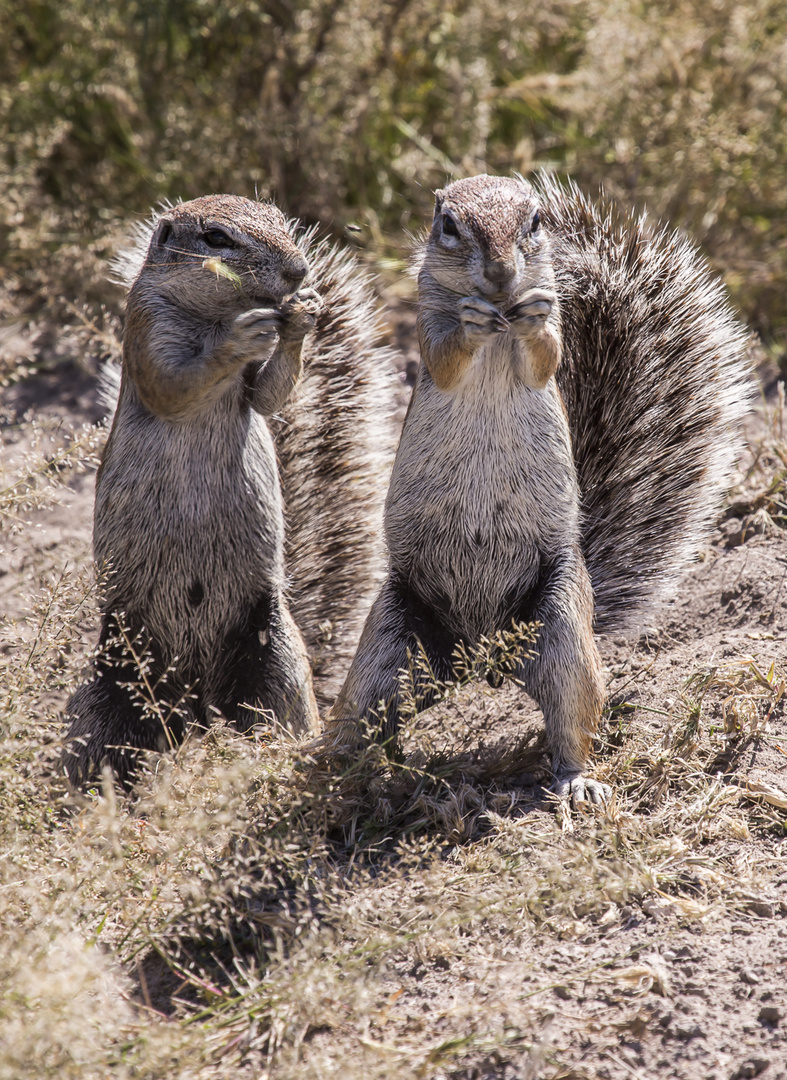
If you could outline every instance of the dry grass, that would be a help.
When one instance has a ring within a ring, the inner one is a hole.
[[[555,985],[539,959],[546,951],[610,932],[638,911],[656,918],[709,921],[724,911],[750,912],[769,903],[773,839],[781,834],[787,802],[779,789],[738,779],[737,766],[750,741],[767,736],[769,719],[785,693],[784,671],[746,659],[696,672],[654,724],[618,704],[599,743],[598,775],[616,789],[613,803],[602,813],[555,812],[532,781],[545,773],[541,745],[531,731],[517,738],[494,733],[502,701],[482,679],[489,669],[505,672],[508,653],[528,632],[525,627],[462,658],[456,684],[439,687],[443,703],[404,730],[398,756],[371,745],[342,771],[330,770],[297,744],[259,727],[246,738],[218,725],[206,737],[149,760],[131,799],[119,797],[108,779],[79,798],[65,793],[56,776],[59,735],[53,717],[85,660],[84,625],[94,602],[89,574],[65,569],[33,602],[29,624],[4,629],[0,786],[2,960],[0,1077],[164,1077],[313,1076],[436,1077],[514,1062],[520,1076],[556,1075],[561,1061],[549,1044],[549,1019],[539,1004]],[[31,498],[44,500],[67,466],[79,468],[81,442],[69,436],[57,467],[24,459],[4,490],[3,529],[22,529]],[[631,993],[666,992],[659,957],[579,962],[572,976],[560,975],[561,993],[589,980],[611,980]],[[419,970],[451,978],[429,1013],[414,992]]]

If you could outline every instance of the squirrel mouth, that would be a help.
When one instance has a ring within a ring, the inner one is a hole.
[[[506,305],[510,305],[516,298],[514,294],[518,291],[516,288],[499,288],[490,287],[491,283],[480,284],[478,296],[479,295],[487,302],[496,306]]]

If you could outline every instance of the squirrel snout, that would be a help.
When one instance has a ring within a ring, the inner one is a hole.
[[[280,275],[282,279],[285,283],[292,291],[296,291],[308,274],[309,267],[305,258],[299,255],[292,258],[281,268]]]
[[[501,287],[510,283],[514,277],[516,272],[515,266],[505,260],[499,259],[486,262],[484,269],[484,275],[488,281],[496,286]]]

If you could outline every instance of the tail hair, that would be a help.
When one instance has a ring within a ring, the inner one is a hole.
[[[751,336],[732,310],[724,288],[694,244],[676,230],[651,226],[646,217],[621,214],[604,194],[593,203],[574,186],[542,176],[536,185],[542,202],[542,217],[551,232],[564,338],[564,357],[557,378],[567,408],[583,506],[582,547],[595,593],[596,629],[602,633],[630,623],[649,604],[665,598],[706,541],[742,449],[742,420],[752,405],[753,389],[749,359]]]
[[[305,232],[300,241],[312,269],[310,279],[324,300],[314,332],[304,343],[304,372],[280,419],[272,422],[279,460],[287,526],[286,561],[291,580],[291,609],[309,648],[313,665],[315,692],[320,706],[331,704],[343,682],[371,605],[385,574],[386,558],[383,537],[383,511],[396,441],[396,381],[393,351],[378,344],[383,331],[369,277],[352,254],[323,241],[314,243],[314,232]]]

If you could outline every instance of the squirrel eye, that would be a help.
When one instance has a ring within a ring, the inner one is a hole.
[[[530,230],[531,234],[533,234],[539,229],[540,223],[540,216],[538,210],[536,210],[532,218]]]
[[[165,245],[170,236],[172,231],[171,222],[165,221],[159,225],[155,239],[155,243],[160,247]]]
[[[203,239],[208,246],[214,248],[230,248],[235,246],[233,238],[223,229],[217,227],[213,227],[206,230],[203,234]]]
[[[459,236],[459,231],[456,222],[450,214],[444,212],[442,220],[442,231],[443,235],[458,238]]]

